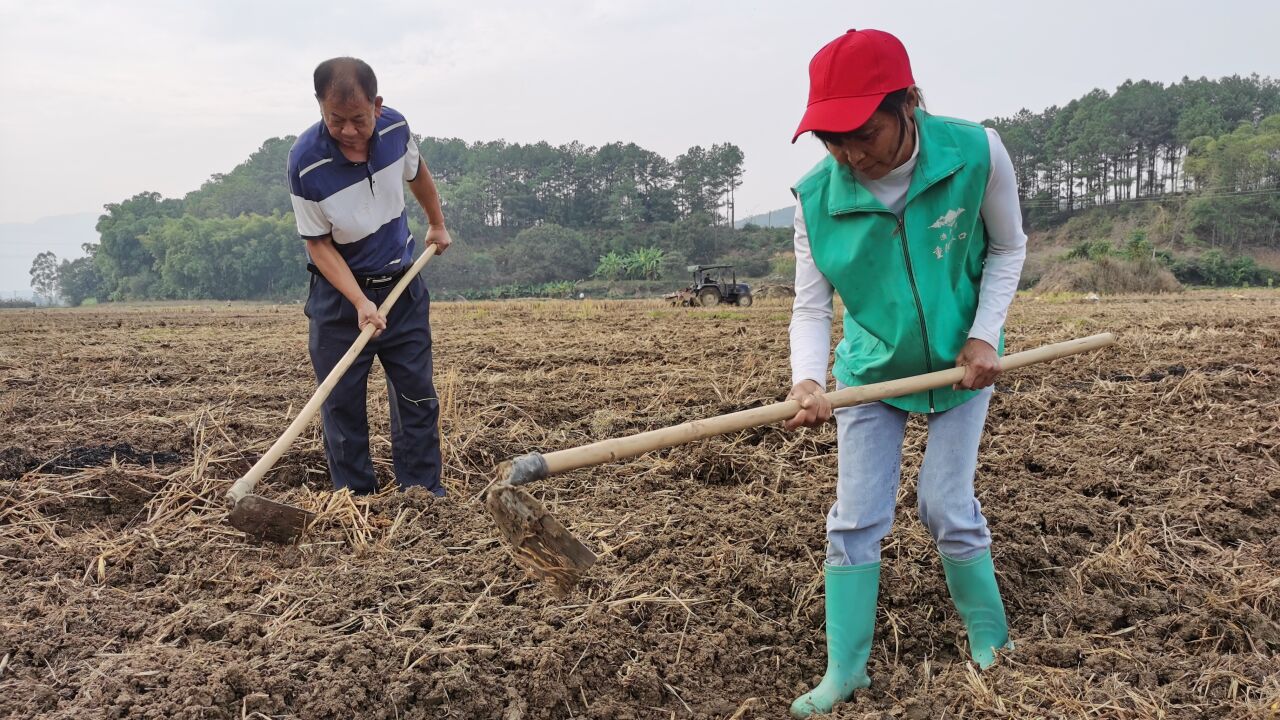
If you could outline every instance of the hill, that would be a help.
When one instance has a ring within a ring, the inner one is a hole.
[[[767,213],[760,214],[737,220],[735,226],[741,228],[751,225],[769,228],[789,228],[793,225],[795,206],[791,205],[786,207],[777,209]]]

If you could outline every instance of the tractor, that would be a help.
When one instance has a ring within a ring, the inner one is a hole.
[[[674,305],[700,305],[704,307],[710,307],[723,303],[735,304],[742,307],[750,306],[752,302],[750,287],[744,283],[737,283],[734,265],[694,265],[687,268],[693,275],[693,283],[683,290],[666,296]]]

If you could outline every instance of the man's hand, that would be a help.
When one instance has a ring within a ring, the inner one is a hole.
[[[378,307],[370,300],[366,299],[357,305],[358,321],[358,326],[362,332],[367,325],[372,323],[375,328],[373,337],[378,337],[387,326],[385,317],[378,311]]]
[[[442,255],[452,243],[451,237],[447,229],[442,225],[438,226],[429,226],[427,231],[425,240],[426,244],[433,244],[437,246],[436,255]]]
[[[791,419],[784,423],[785,430],[793,430],[799,427],[818,427],[832,418],[833,411],[830,403],[824,393],[824,389],[812,380],[804,380],[794,386],[786,398],[790,400],[799,400],[802,409]]]
[[[985,341],[975,338],[969,338],[966,342],[956,360],[956,367],[964,367],[966,370],[964,380],[951,386],[956,390],[976,390],[992,385],[1001,371],[998,358],[995,349]]]

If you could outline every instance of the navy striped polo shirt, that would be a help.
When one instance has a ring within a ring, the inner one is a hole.
[[[354,163],[346,159],[322,122],[317,122],[298,137],[289,154],[288,171],[292,203],[299,233],[305,239],[316,239],[329,236],[354,275],[363,276],[393,273],[412,264],[414,239],[409,231],[403,183],[415,179],[419,166],[419,150],[412,137],[407,122],[401,114],[384,105],[369,143],[367,162]]]

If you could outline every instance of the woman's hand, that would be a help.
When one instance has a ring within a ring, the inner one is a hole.
[[[800,402],[801,409],[794,417],[783,424],[787,430],[793,430],[799,427],[818,427],[832,418],[833,411],[830,402],[825,396],[824,389],[812,380],[804,380],[793,387],[787,397],[788,400],[796,400]]]
[[[966,370],[964,380],[951,386],[956,390],[976,390],[992,385],[1001,371],[998,358],[995,349],[985,341],[971,337],[966,342],[956,360],[956,367],[964,367]]]

